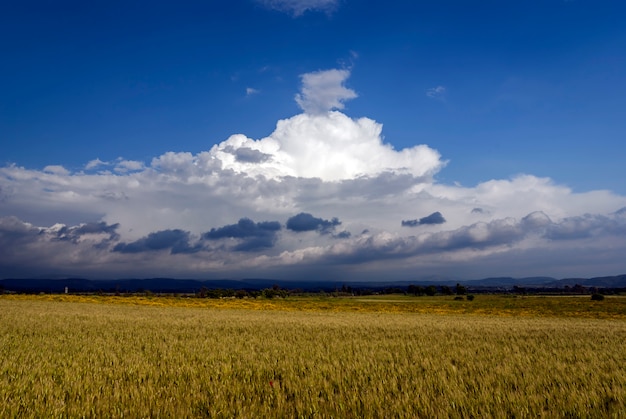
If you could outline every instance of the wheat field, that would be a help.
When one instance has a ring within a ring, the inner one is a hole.
[[[445,310],[439,313],[378,311],[370,305],[366,311],[332,309],[332,304],[305,310],[277,309],[275,300],[242,309],[242,302],[222,302],[200,307],[190,299],[170,299],[190,308],[156,299],[156,303],[116,299],[91,300],[80,297],[1,297],[0,302],[0,417],[112,417],[320,418],[467,417],[624,417],[626,410],[626,323],[623,319],[530,315],[462,314]]]

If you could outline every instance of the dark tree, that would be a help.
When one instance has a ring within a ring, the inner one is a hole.
[[[452,295],[453,293],[452,289],[448,286],[444,285],[445,286],[441,286],[441,290],[442,294],[447,295]]]

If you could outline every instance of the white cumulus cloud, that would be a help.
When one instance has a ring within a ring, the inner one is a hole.
[[[420,145],[397,151],[391,145],[382,143],[382,125],[368,118],[353,119],[342,113],[334,111],[319,115],[301,114],[278,122],[276,129],[271,135],[263,139],[256,141],[241,135],[234,135],[224,142],[213,147],[210,153],[213,159],[221,162],[222,167],[250,175],[261,175],[273,178],[284,176],[319,178],[326,181],[353,179],[360,176],[374,176],[384,172],[406,173],[418,177],[429,176],[435,173],[444,165],[438,152],[425,145]],[[262,161],[247,161],[237,157],[236,150],[255,150]]]

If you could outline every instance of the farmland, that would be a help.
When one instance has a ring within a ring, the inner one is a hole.
[[[449,297],[424,297],[384,296],[361,299],[331,298],[213,300],[172,297],[44,296],[0,296],[0,417],[469,417],[473,416],[512,417],[619,417],[626,409],[626,298],[617,296],[593,303],[588,297],[527,297],[478,296],[474,301],[454,301]]]

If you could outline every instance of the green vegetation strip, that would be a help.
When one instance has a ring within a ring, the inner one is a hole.
[[[35,298],[0,297],[0,417],[324,417],[620,417],[626,409],[626,322],[620,320],[565,317],[468,315],[445,311],[446,315],[405,312],[354,312],[353,307],[388,307],[389,301],[352,301],[345,307],[331,299],[310,310],[286,310],[283,301],[256,301],[280,309],[234,308],[235,301],[225,310],[216,306],[182,307],[156,297],[124,303],[93,303],[81,296],[69,301],[48,301],[49,295]],[[414,303],[394,301],[392,306],[407,307]]]
[[[41,294],[43,295],[8,295],[0,296],[0,300],[25,300],[93,303],[123,305],[142,305],[166,307],[186,307],[228,309],[295,311],[381,312],[400,313],[485,315],[494,316],[540,316],[608,319],[626,319],[626,296],[607,296],[603,301],[593,301],[589,295],[579,296],[537,296],[501,295],[478,295],[471,302],[464,297],[459,301],[453,296],[419,297],[402,295],[383,295],[363,297],[321,297],[317,295],[282,298],[245,298],[241,299],[231,298],[216,299],[152,294],[145,296],[130,294],[125,296],[89,295]]]

